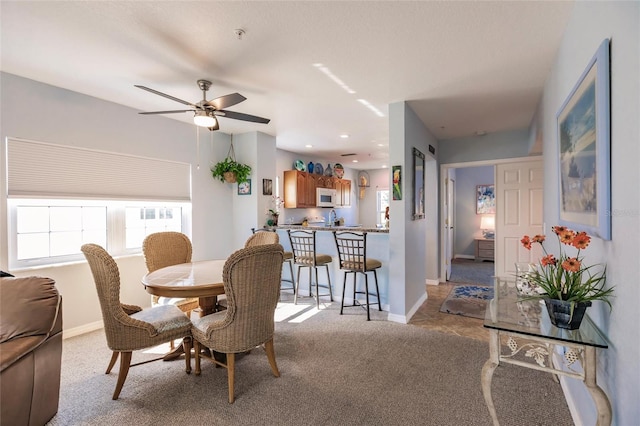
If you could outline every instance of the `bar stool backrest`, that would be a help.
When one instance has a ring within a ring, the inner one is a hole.
[[[333,231],[339,258],[339,267],[344,270],[365,272],[367,263],[366,250],[366,232],[359,233],[348,231],[341,232],[337,231]]]
[[[316,267],[316,250],[315,231],[295,230],[287,230],[292,248],[294,263]]]

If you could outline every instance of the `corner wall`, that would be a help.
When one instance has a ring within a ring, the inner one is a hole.
[[[636,425],[640,417],[638,361],[640,357],[640,322],[637,315],[640,298],[640,265],[638,261],[637,246],[640,239],[640,170],[637,166],[640,162],[640,62],[640,2],[597,2],[577,1],[574,8],[557,56],[545,85],[539,112],[542,118],[544,170],[545,174],[544,201],[544,217],[548,233],[559,217],[559,199],[557,157],[557,125],[555,115],[605,37],[611,39],[611,199],[612,240],[607,242],[594,237],[584,255],[588,264],[607,263],[607,284],[615,287],[612,312],[603,302],[596,302],[588,309],[588,314],[609,339],[610,345],[607,350],[598,350],[597,382],[604,390],[612,404],[614,425]],[[580,381],[563,379],[565,393],[576,424],[596,424],[595,407],[586,388]]]

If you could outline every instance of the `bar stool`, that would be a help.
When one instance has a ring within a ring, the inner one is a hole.
[[[292,285],[289,287],[281,287],[281,290],[292,290],[295,297],[296,292],[296,288],[294,275],[293,268],[293,253],[290,251],[284,251],[284,263],[288,264],[290,272],[290,279],[282,278],[281,281],[286,283],[290,283]],[[270,232],[277,233],[274,229],[261,228],[255,229],[257,228],[251,228],[253,234],[256,234],[258,232]]]
[[[297,281],[296,289],[294,299],[294,304],[297,304],[297,297],[299,293],[300,273],[301,268],[305,267],[309,267],[309,294],[315,298],[318,309],[320,296],[329,296],[331,301],[333,301],[332,290],[328,264],[333,261],[330,255],[316,253],[316,239],[315,237],[316,231],[294,230],[287,230],[291,244],[293,255],[293,263],[298,266]],[[322,267],[323,265],[326,269],[328,284],[323,285],[318,284],[318,267]],[[312,267],[315,271],[315,295],[312,290]],[[319,287],[327,288],[329,293],[319,294]]]
[[[339,268],[344,271],[343,287],[340,314],[343,314],[344,303],[346,288],[347,274],[353,273],[353,306],[357,306],[366,307],[368,322],[370,319],[369,305],[378,305],[378,310],[381,311],[377,274],[377,269],[383,265],[379,260],[367,258],[366,253],[366,240],[367,232],[358,233],[349,231],[333,231],[339,258]],[[356,277],[357,273],[362,273],[365,278],[365,291],[357,291],[356,286]],[[368,272],[373,272],[375,281],[376,293],[370,293],[368,283]],[[355,298],[357,294],[365,295],[367,304],[363,304]],[[369,297],[372,296],[378,301],[370,304]]]

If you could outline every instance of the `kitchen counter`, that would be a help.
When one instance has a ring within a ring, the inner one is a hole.
[[[282,230],[293,229],[323,231],[352,231],[356,232],[379,233],[388,233],[390,229],[386,228],[371,228],[359,226],[332,226],[316,225],[312,224],[307,226],[299,225],[281,225],[270,227],[271,229]]]

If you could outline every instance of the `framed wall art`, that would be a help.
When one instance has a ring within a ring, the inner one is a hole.
[[[606,240],[611,240],[610,163],[610,85],[609,40],[605,38],[556,115],[557,121],[559,184],[559,224],[578,231],[583,231]]]
[[[496,214],[495,190],[495,186],[492,184],[487,184],[483,185],[476,185],[476,214]]]
[[[425,155],[415,147],[413,149],[413,179],[412,183],[413,207],[413,211],[412,220],[425,219],[425,208],[424,204],[425,198],[424,190],[425,180]]]
[[[264,179],[262,180],[263,186],[263,195],[272,195],[273,187],[272,189],[273,184],[272,183],[272,179]]]
[[[251,179],[247,179],[247,181],[238,184],[238,192],[237,190],[238,195],[250,195],[251,193]]]
[[[400,165],[392,167],[392,196],[393,200],[402,200],[402,186],[401,188],[402,180],[402,169]]]

